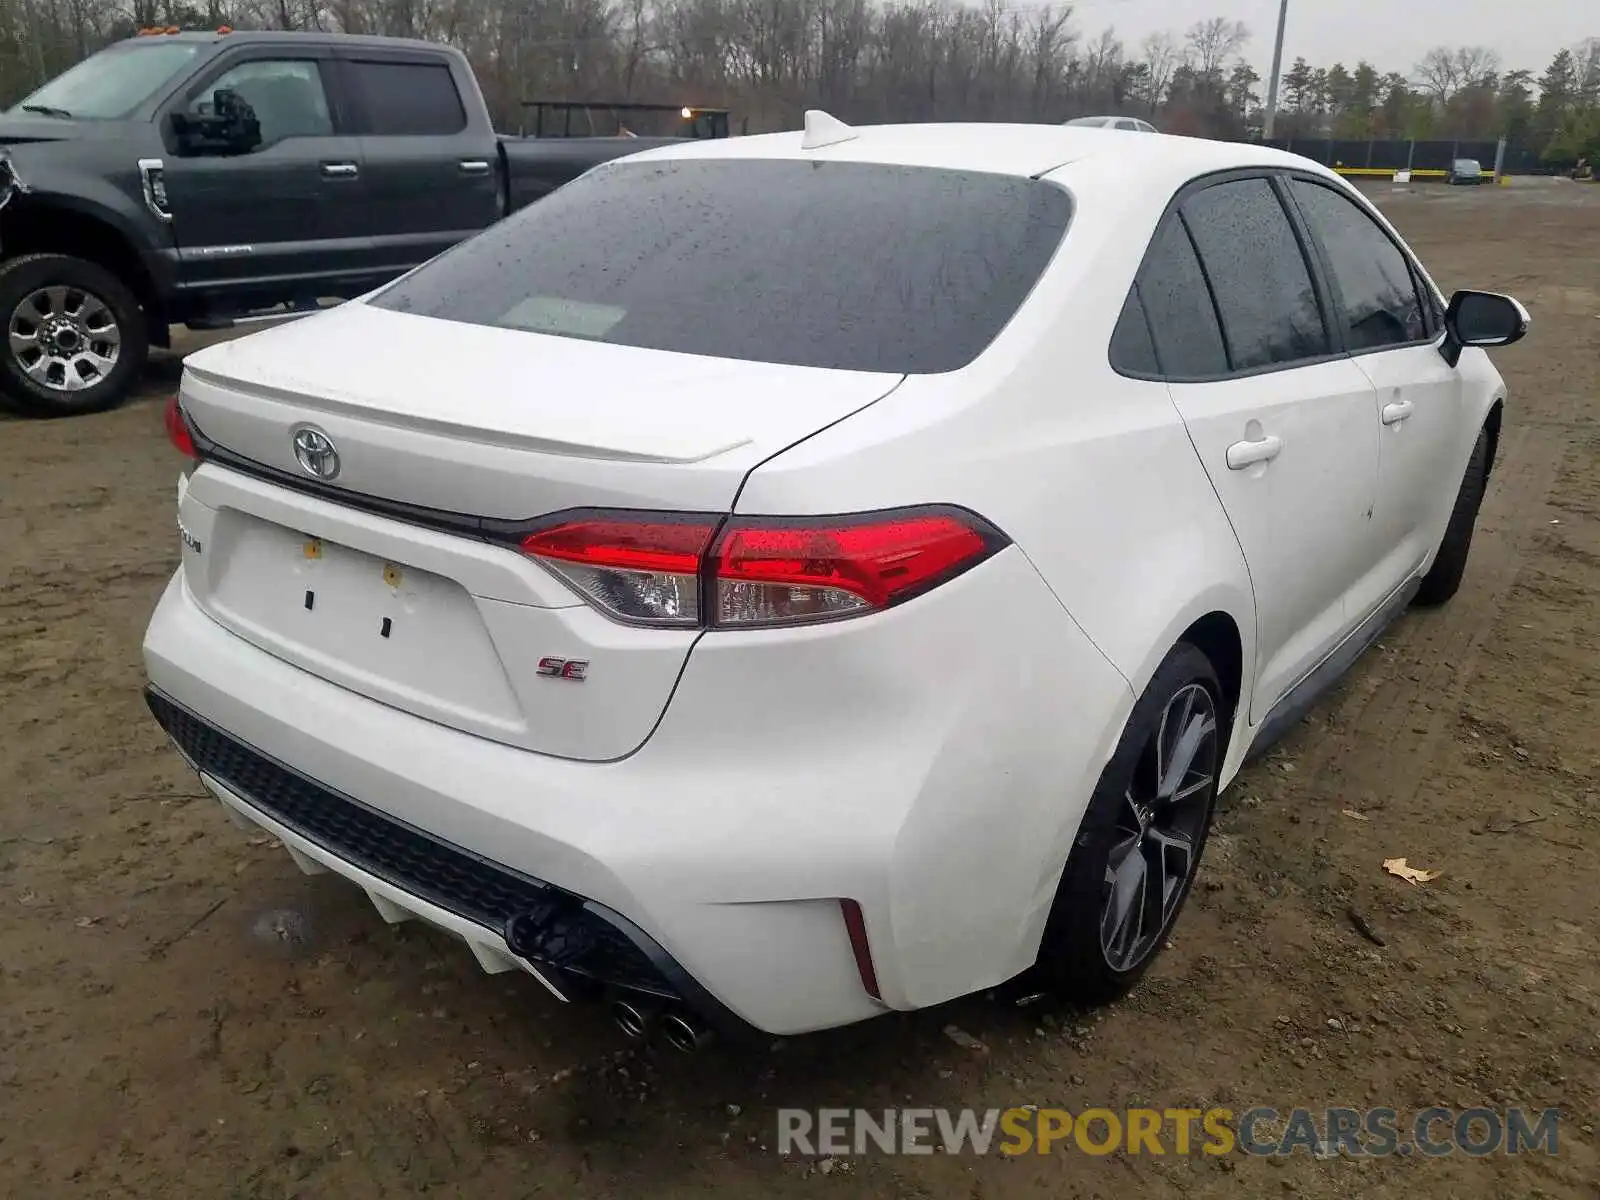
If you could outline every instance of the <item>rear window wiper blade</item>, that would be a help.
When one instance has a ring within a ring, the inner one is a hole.
[[[74,114],[68,110],[56,106],[36,104],[24,104],[19,106],[21,111],[65,119],[72,119]]]

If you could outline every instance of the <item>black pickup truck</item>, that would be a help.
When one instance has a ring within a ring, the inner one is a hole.
[[[682,138],[610,137],[515,138],[498,135],[467,59],[454,48],[409,40],[297,32],[230,32],[141,34],[109,47],[55,79],[0,117],[0,399],[26,416],[70,415],[111,408],[135,386],[151,345],[168,346],[171,325],[209,328],[364,294],[604,161]]]

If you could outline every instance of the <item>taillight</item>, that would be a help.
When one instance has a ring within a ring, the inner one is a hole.
[[[939,507],[821,518],[723,518],[707,515],[577,513],[522,539],[521,548],[556,572],[598,609],[629,623],[683,627],[746,628],[805,624],[876,612],[907,600],[965,572],[1007,544],[1006,537],[966,510]]]
[[[733,520],[712,552],[715,600],[710,624],[723,627],[789,624],[835,618],[889,607],[925,591],[975,564],[990,552],[989,539],[963,514],[939,512],[870,516],[820,521],[749,521]]]
[[[660,626],[696,626],[700,624],[700,571],[718,520],[709,517],[599,516],[574,518],[531,534],[521,541],[522,551],[544,562],[596,607],[625,621]]]
[[[178,397],[175,395],[168,400],[164,415],[164,421],[169,440],[178,451],[192,459],[198,459],[199,455],[186,419],[181,408]]]

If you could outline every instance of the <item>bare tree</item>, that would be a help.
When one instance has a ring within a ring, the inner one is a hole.
[[[1249,39],[1249,31],[1243,23],[1219,17],[1197,23],[1188,30],[1185,36],[1185,44],[1190,64],[1198,76],[1215,79],[1222,77],[1225,69]]]
[[[1164,99],[1174,73],[1181,61],[1182,56],[1176,41],[1170,33],[1161,32],[1147,36],[1141,44],[1141,52],[1146,69],[1146,92],[1144,99],[1151,113],[1155,113]]]

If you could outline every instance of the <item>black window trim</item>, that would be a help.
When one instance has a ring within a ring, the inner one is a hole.
[[[1334,296],[1322,255],[1288,189],[1289,178],[1302,178],[1327,186],[1327,181],[1319,176],[1291,168],[1249,167],[1221,169],[1192,178],[1175,192],[1152,229],[1151,237],[1129,289],[1137,286],[1154,247],[1155,232],[1171,217],[1177,218],[1196,253],[1211,298],[1213,311],[1231,365],[1232,354],[1203,257],[1199,252],[1180,210],[1189,199],[1208,188],[1243,179],[1267,179],[1293,230],[1314,289],[1331,350],[1325,354],[1216,374],[1198,375],[1148,374],[1122,369],[1112,362],[1111,367],[1117,375],[1130,379],[1177,384],[1224,382],[1308,367],[1365,354],[1429,344],[1421,341],[1351,352],[1344,335],[1342,310],[1335,308]],[[1431,294],[1433,290],[1411,254],[1399,247],[1414,276]],[[1442,328],[1432,331],[1429,341],[1436,344],[1443,336]],[[1151,331],[1160,365],[1159,341]],[[1109,338],[1106,352],[1110,360]]]
[[[334,73],[338,75],[341,90],[349,99],[352,128],[358,136],[376,138],[420,138],[457,137],[472,130],[472,113],[450,56],[419,49],[379,47],[337,47],[333,53]],[[396,66],[421,66],[444,69],[461,110],[463,122],[460,127],[449,133],[409,134],[386,134],[374,132],[365,94],[357,79],[355,67],[363,63]]]
[[[1343,199],[1357,208],[1373,227],[1400,255],[1405,265],[1422,312],[1425,334],[1420,338],[1377,346],[1348,349],[1351,358],[1438,345],[1442,340],[1445,331],[1437,325],[1431,285],[1410,252],[1358,201],[1352,200],[1347,191],[1320,177],[1307,172],[1292,170],[1284,173],[1282,190],[1296,218],[1305,225],[1307,239],[1315,254],[1320,268],[1325,277],[1334,308],[1339,318],[1338,323],[1342,341],[1349,317],[1325,248],[1311,229],[1289,185],[1296,181],[1319,187]]]

